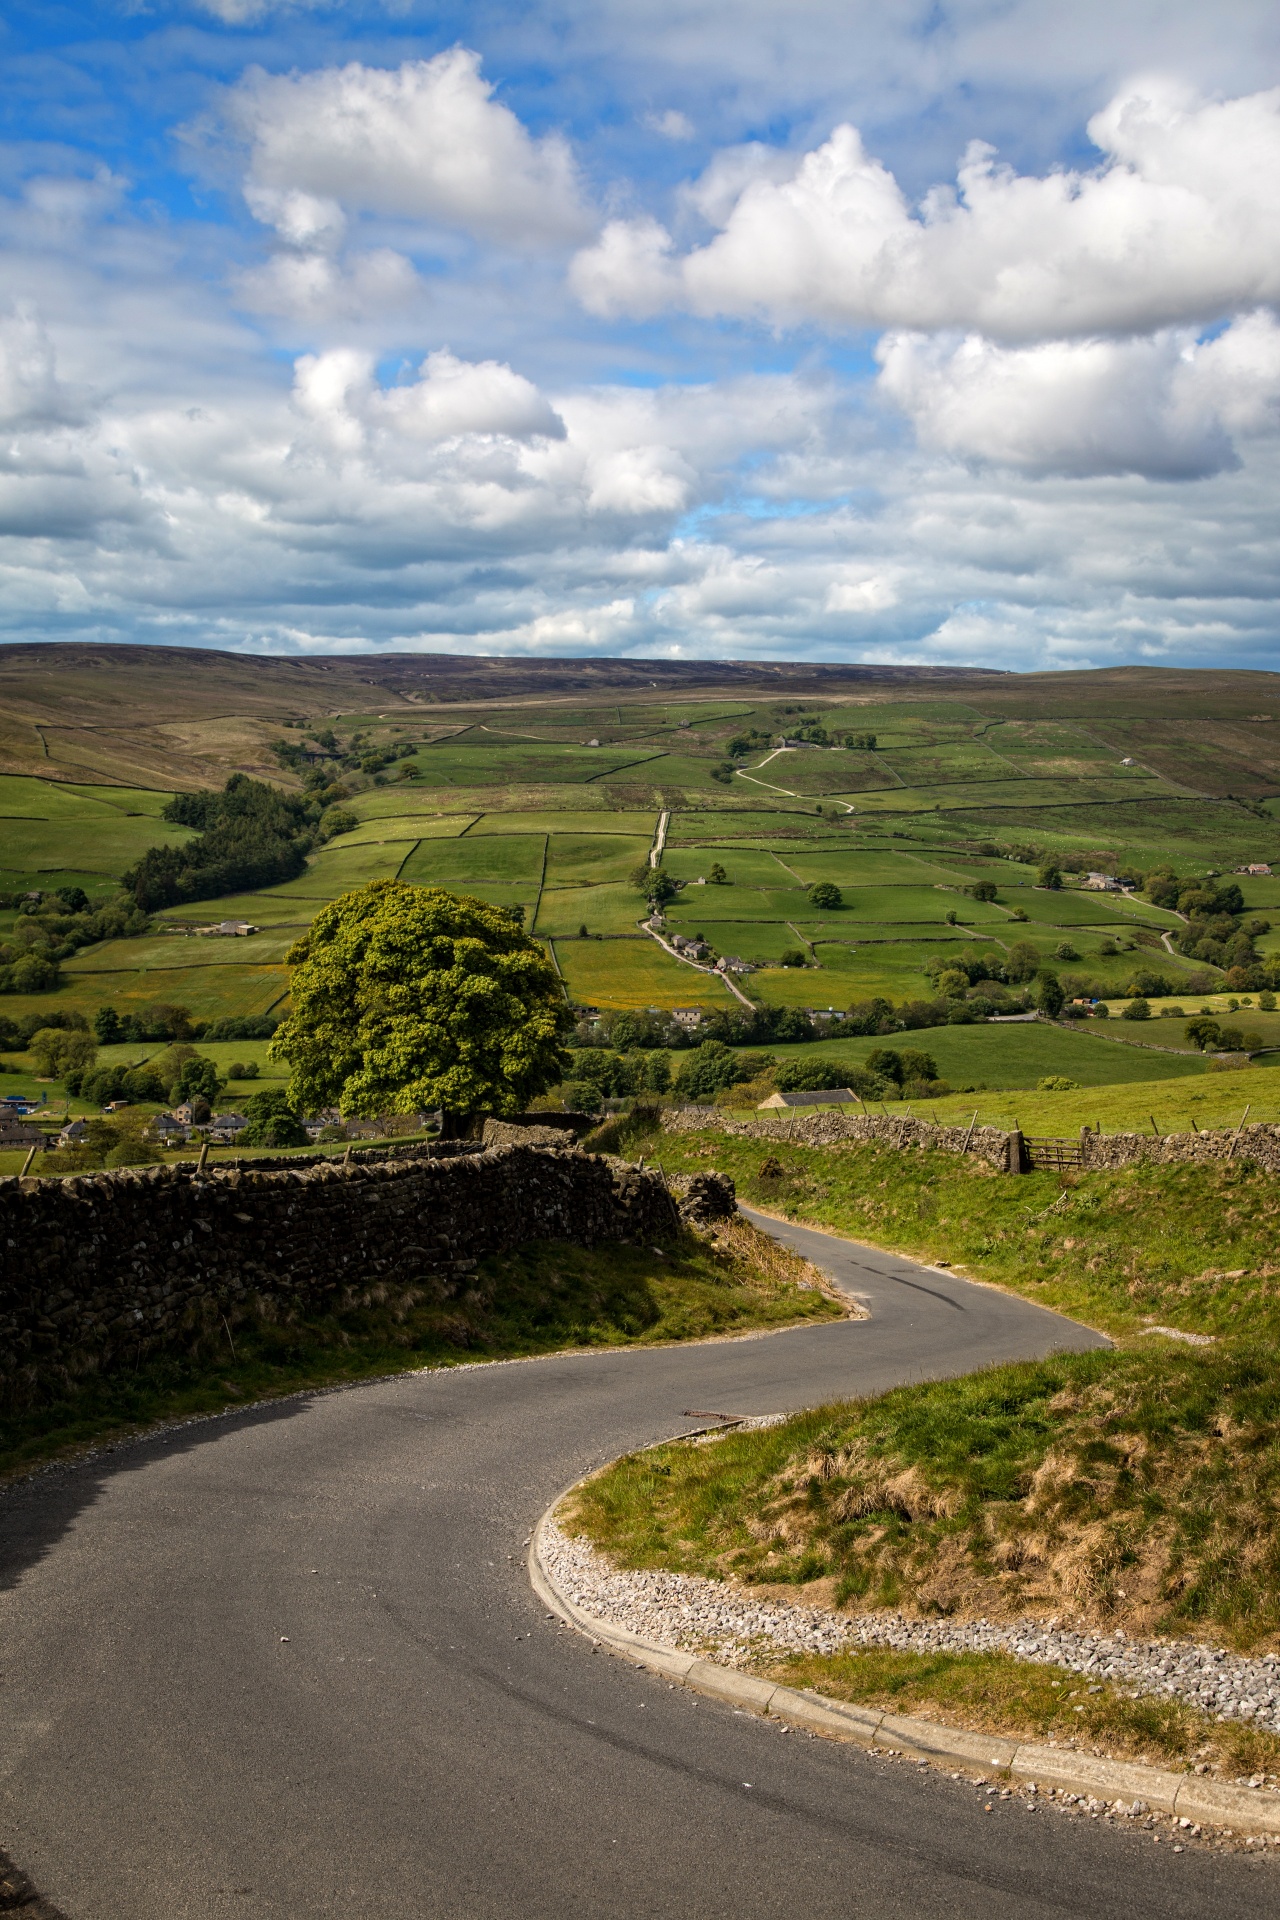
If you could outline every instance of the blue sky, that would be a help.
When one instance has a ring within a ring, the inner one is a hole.
[[[1262,5],[1034,0],[673,1],[447,6],[159,2],[145,5],[12,6],[0,30],[6,77],[0,132],[0,556],[2,636],[186,644],[300,654],[357,649],[945,662],[1027,668],[1116,663],[1275,665],[1280,557],[1274,515],[1280,411],[1280,27]]]

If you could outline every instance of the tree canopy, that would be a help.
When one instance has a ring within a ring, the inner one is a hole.
[[[515,1114],[559,1079],[569,1063],[562,1041],[572,1025],[554,970],[543,951],[503,909],[449,891],[382,879],[342,896],[323,909],[290,953],[292,1011],[271,1040],[270,1054],[291,1066],[290,1099],[303,1112],[334,1104],[348,1117],[440,1109],[447,1114]]]
[[[199,829],[196,837],[182,845],[169,844],[149,849],[121,881],[144,911],[282,883],[302,873],[311,843],[311,829],[320,816],[320,806],[239,773],[231,776],[221,793],[178,793],[163,809],[166,821]]]

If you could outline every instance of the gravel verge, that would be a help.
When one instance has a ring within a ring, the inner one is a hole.
[[[584,1539],[571,1537],[550,1521],[542,1537],[543,1559],[557,1586],[584,1611],[645,1638],[705,1656],[728,1666],[743,1666],[764,1642],[785,1651],[826,1654],[866,1645],[911,1651],[1001,1651],[1032,1662],[1061,1666],[1096,1681],[1128,1686],[1141,1693],[1170,1695],[1223,1720],[1239,1720],[1280,1732],[1280,1655],[1245,1658],[1218,1648],[1176,1640],[1138,1641],[1121,1631],[1105,1634],[1071,1630],[1052,1620],[1024,1620],[1010,1624],[912,1619],[892,1611],[846,1616],[810,1606],[757,1599],[727,1583],[686,1574],[616,1569]]]

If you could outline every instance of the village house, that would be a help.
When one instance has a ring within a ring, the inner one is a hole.
[[[671,1011],[671,1015],[676,1024],[688,1031],[692,1031],[702,1024],[705,1017],[704,1008],[691,1006],[674,1007]]]
[[[41,1147],[47,1145],[46,1136],[42,1130],[21,1120],[4,1118],[0,1120],[0,1148],[7,1149]]]
[[[1116,877],[1106,873],[1096,872],[1088,872],[1081,882],[1082,889],[1116,892],[1124,891]]]

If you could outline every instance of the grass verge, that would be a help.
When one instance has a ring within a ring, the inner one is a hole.
[[[1280,1393],[1269,1349],[1247,1352],[1094,1352],[1013,1366],[804,1413],[776,1427],[676,1443],[626,1457],[579,1489],[562,1521],[623,1567],[665,1569],[728,1580],[766,1596],[840,1608],[893,1608],[909,1616],[1002,1619],[1051,1616],[1070,1626],[1207,1636],[1253,1650],[1280,1643],[1280,1563],[1276,1527],[1280,1458],[1275,1442]],[[864,1705],[1151,1764],[1198,1767],[1226,1778],[1280,1775],[1280,1736],[1170,1698],[997,1652],[865,1648],[830,1654],[784,1654],[762,1642],[746,1662],[761,1677]]]
[[[1280,1342],[1280,1188],[1272,1175],[1248,1163],[1132,1167],[1115,1172],[1001,1175],[973,1157],[860,1144],[816,1149],[716,1133],[663,1134],[653,1131],[628,1137],[625,1152],[659,1160],[669,1172],[719,1169],[734,1177],[740,1199],[765,1210],[933,1261],[943,1260],[1119,1337],[1155,1324],[1221,1337],[1239,1334]]]
[[[726,1435],[709,1444],[678,1443],[625,1458],[580,1490],[571,1523],[623,1566],[665,1568],[783,1590],[817,1604],[901,1609],[919,1616],[1002,1619],[1054,1615],[1076,1626],[1221,1636],[1239,1646],[1280,1645],[1280,1385],[1271,1348],[1098,1351],[1006,1366],[803,1413],[774,1428]]]
[[[385,1289],[343,1311],[278,1319],[264,1312],[236,1322],[210,1347],[151,1358],[132,1373],[84,1377],[61,1398],[29,1410],[0,1415],[0,1482],[41,1463],[163,1423],[311,1388],[331,1387],[411,1369],[543,1353],[566,1348],[613,1347],[695,1339],[839,1317],[845,1309],[819,1288],[815,1271],[765,1238],[737,1229],[714,1240],[688,1232],[664,1250],[605,1245],[590,1249],[550,1241],[482,1260],[466,1297],[438,1304],[411,1290],[393,1294]]]
[[[754,1670],[780,1683],[862,1705],[935,1719],[976,1732],[1002,1733],[1147,1764],[1178,1767],[1197,1763],[1225,1777],[1280,1774],[1280,1737],[1242,1723],[1222,1723],[1180,1701],[1161,1696],[1138,1696],[1109,1684],[1095,1684],[1069,1669],[1030,1663],[1002,1653],[911,1653],[869,1648],[862,1652],[756,1661]]]

